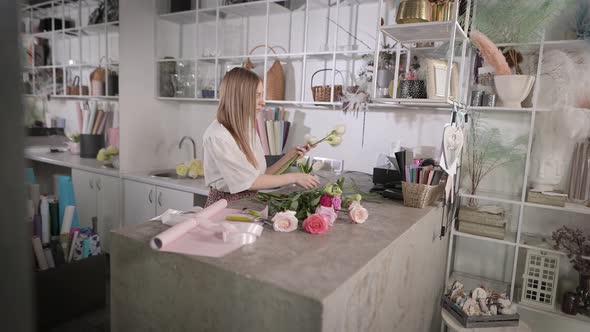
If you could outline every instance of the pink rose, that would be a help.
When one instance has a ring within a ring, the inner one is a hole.
[[[332,199],[332,203],[335,210],[341,210],[342,206],[342,200],[340,195],[335,195]]]
[[[287,210],[287,211],[276,213],[272,219],[273,223],[273,230],[281,232],[290,232],[296,230],[298,225],[298,221],[296,217],[295,218],[296,212],[292,211]]]
[[[318,206],[315,212],[315,214],[322,216],[329,224],[330,226],[333,225],[333,224],[337,217],[337,214],[333,207],[329,207],[321,206],[322,205]]]
[[[326,207],[332,207],[332,205],[333,205],[331,196],[327,194],[325,194],[321,197],[320,201],[320,205]]]
[[[351,219],[353,222],[358,224],[363,223],[367,220],[368,216],[368,211],[359,204],[356,204],[352,205],[349,211],[349,215]]]
[[[308,233],[313,234],[322,234],[326,232],[328,230],[329,224],[322,216],[316,214],[312,214],[304,220],[303,225],[303,227]]]

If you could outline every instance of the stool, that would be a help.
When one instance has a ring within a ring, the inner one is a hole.
[[[456,332],[532,332],[528,325],[521,320],[519,322],[519,326],[507,327],[493,327],[471,328],[466,328],[461,325],[454,317],[443,308],[441,311],[442,318],[445,324],[449,329],[449,331]]]

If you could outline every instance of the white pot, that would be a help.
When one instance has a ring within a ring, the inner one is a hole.
[[[530,75],[495,75],[494,82],[499,99],[499,106],[515,108],[521,108],[521,102],[527,97],[531,90],[535,81],[535,77]]]

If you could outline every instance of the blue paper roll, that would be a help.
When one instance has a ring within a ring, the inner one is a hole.
[[[36,179],[35,174],[33,168],[25,168],[25,183],[28,185],[36,184]]]
[[[63,219],[64,212],[65,208],[69,205],[76,206],[75,197],[74,193],[72,180],[71,176],[59,176],[58,179],[59,206],[59,220],[60,230]],[[76,207],[74,214],[72,222],[71,228],[78,228],[78,210]]]

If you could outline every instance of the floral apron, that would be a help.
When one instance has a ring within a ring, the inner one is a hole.
[[[245,191],[234,194],[229,193],[210,188],[208,197],[205,206],[206,207],[222,199],[224,199],[229,202],[238,200],[244,198],[248,198],[256,196],[256,191]]]

